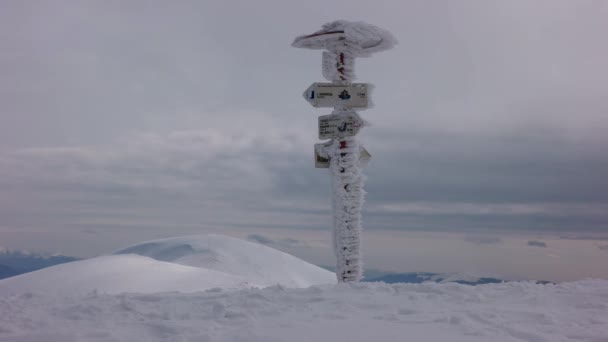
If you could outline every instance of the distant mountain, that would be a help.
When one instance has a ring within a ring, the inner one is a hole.
[[[470,275],[462,273],[448,273],[444,274],[440,273],[422,272],[412,272],[396,273],[383,271],[375,269],[369,269],[364,271],[364,276],[361,282],[383,282],[388,284],[405,283],[413,283],[415,284],[427,282],[446,283],[456,283],[468,285],[476,285],[498,283],[506,282],[504,280],[491,277],[482,277]],[[320,266],[326,269],[334,272],[334,268],[330,266]],[[549,282],[539,281],[536,283],[547,283]]]
[[[18,271],[8,266],[4,265],[0,265],[0,279],[2,279],[14,276],[20,274]]]
[[[51,256],[42,254],[20,251],[0,250],[0,279],[2,279],[48,267],[73,261],[81,260],[77,258],[60,255],[53,255]]]
[[[390,273],[377,277],[365,279],[362,281],[371,282],[382,282],[391,284],[394,283],[421,283],[426,282],[447,283],[452,282],[467,285],[476,285],[498,283],[504,282],[504,280],[490,277],[478,277],[456,274],[443,274],[423,272],[411,272],[409,273]]]

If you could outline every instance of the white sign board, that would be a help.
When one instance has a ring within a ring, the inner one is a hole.
[[[354,108],[367,108],[368,104],[368,85],[364,83],[353,83],[349,85],[338,85],[330,83],[313,83],[303,94],[304,98],[314,107],[331,107],[344,106]]]
[[[318,121],[319,131],[319,139],[323,140],[344,137],[353,136],[357,134],[364,123],[362,119],[355,113],[349,113],[347,114],[332,114],[319,117]]]

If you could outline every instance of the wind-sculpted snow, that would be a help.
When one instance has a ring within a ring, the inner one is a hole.
[[[137,254],[163,261],[190,266],[214,270],[242,277],[259,286],[269,286],[278,284],[289,287],[307,287],[312,285],[336,283],[335,274],[293,256],[266,246],[230,237],[219,235],[193,235],[145,242],[128,247],[114,254]]]
[[[178,293],[103,295],[94,293],[67,297],[25,294],[17,296],[0,296],[0,341],[58,342],[85,341],[142,341],[271,342],[338,341],[360,342],[378,341],[523,342],[608,341],[608,280],[591,280],[571,283],[543,285],[525,282],[470,286],[455,284],[399,284],[365,283],[316,286],[304,289],[288,289],[278,286],[265,288],[230,291],[215,289],[197,293]]]

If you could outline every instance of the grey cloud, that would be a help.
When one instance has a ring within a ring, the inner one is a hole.
[[[308,247],[308,245],[304,242],[294,238],[286,238],[274,239],[269,237],[265,235],[257,234],[251,234],[247,236],[248,240],[256,242],[264,245],[268,245],[277,248],[287,249],[295,247]],[[267,228],[266,226],[262,228]]]
[[[89,217],[95,222],[102,220],[121,220],[138,217],[143,221],[161,216],[165,221],[180,217],[180,226],[216,219],[225,223],[236,219],[229,211],[250,212],[249,218],[257,217],[258,223],[273,224],[271,217],[282,222],[290,221],[260,210],[267,208],[275,191],[277,175],[285,165],[285,159],[298,152],[293,150],[292,137],[255,138],[255,142],[250,142],[251,136],[230,137],[214,136],[212,132],[177,132],[167,136],[155,135],[101,147],[26,149],[0,156],[0,186],[10,188],[17,194],[10,205],[2,208],[5,225],[23,220],[26,216],[50,210],[55,220],[86,223],[80,218]],[[315,219],[304,213],[310,223]],[[20,212],[15,212],[11,207],[20,207]]]
[[[480,245],[483,244],[499,244],[503,242],[501,238],[497,237],[479,236],[468,236],[464,238],[465,241]]]
[[[312,159],[303,138],[288,132],[281,133],[271,128],[265,137],[221,120],[214,124],[222,130],[181,131],[168,134],[142,134],[101,146],[58,148],[27,148],[0,155],[0,186],[24,197],[23,202],[8,201],[3,211],[8,222],[26,222],[27,209],[51,211],[53,215],[84,223],[81,218],[93,215],[98,220],[105,216],[124,221],[127,217],[158,218],[180,217],[180,225],[190,226],[198,221],[218,224],[322,228],[330,223],[330,186],[327,171],[312,168]],[[607,220],[607,204],[588,197],[580,199],[550,196],[544,199],[556,202],[535,201],[528,189],[520,189],[517,198],[509,197],[509,190],[521,181],[516,174],[509,174],[513,179],[500,187],[490,186],[485,189],[483,177],[478,173],[477,184],[471,171],[463,170],[452,176],[437,174],[437,183],[432,182],[431,172],[424,171],[407,176],[418,162],[399,155],[389,160],[380,156],[370,164],[365,222],[373,227],[394,229],[456,230],[479,229],[566,230],[574,226],[583,227],[588,230],[602,230]],[[237,210],[246,212],[252,220],[241,220],[228,213]],[[397,168],[390,173],[379,164],[390,164]],[[399,178],[399,163],[403,163],[404,177]],[[472,177],[463,183],[462,177]],[[543,182],[540,172],[537,181]],[[243,120],[247,121],[247,114],[243,113]],[[452,188],[446,191],[445,184]]]
[[[368,168],[369,179],[368,186],[371,197],[375,193],[380,193],[387,198],[413,201],[465,201],[475,199],[488,203],[523,202],[585,202],[608,203],[608,183],[603,176],[608,170],[608,163],[603,156],[602,147],[584,143],[574,144],[563,137],[545,137],[539,132],[527,134],[519,133],[508,136],[476,136],[440,135],[403,132],[398,136],[389,136],[385,142],[373,141],[367,144],[373,156]],[[373,182],[381,178],[383,182]]]
[[[604,251],[608,251],[608,245],[602,245],[598,246],[599,249]]]
[[[281,242],[288,244],[293,244],[291,245],[302,243],[298,240],[293,238],[284,238],[286,239],[282,239]]]
[[[529,246],[536,247],[546,248],[547,246],[548,245],[544,242],[535,240],[531,240],[527,242],[528,247]]]
[[[583,235],[579,236],[575,235],[566,235],[558,237],[561,239],[568,240],[598,240],[600,241],[604,240],[608,240],[608,237],[602,236]]]

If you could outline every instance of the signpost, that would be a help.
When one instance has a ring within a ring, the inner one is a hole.
[[[355,113],[354,112],[343,115],[331,114],[318,117],[319,135],[319,139],[323,140],[344,137],[355,136],[364,124],[363,120]]]
[[[322,75],[333,83],[314,83],[304,93],[304,98],[314,107],[334,107],[332,114],[319,116],[319,140],[331,139],[327,142],[315,144],[315,168],[329,168],[332,178],[334,218],[333,241],[335,254],[337,259],[336,274],[339,282],[358,282],[362,276],[362,271],[360,251],[361,245],[361,211],[364,197],[362,168],[372,156],[358,143],[356,136],[365,123],[353,109],[366,109],[369,105],[369,85],[365,83],[352,83],[354,76],[354,57],[368,57],[373,53],[391,48],[396,42],[390,33],[375,26],[360,22],[351,22],[340,20],[325,24],[322,29],[312,34],[298,37],[293,42],[293,47],[324,50],[322,57]]]

